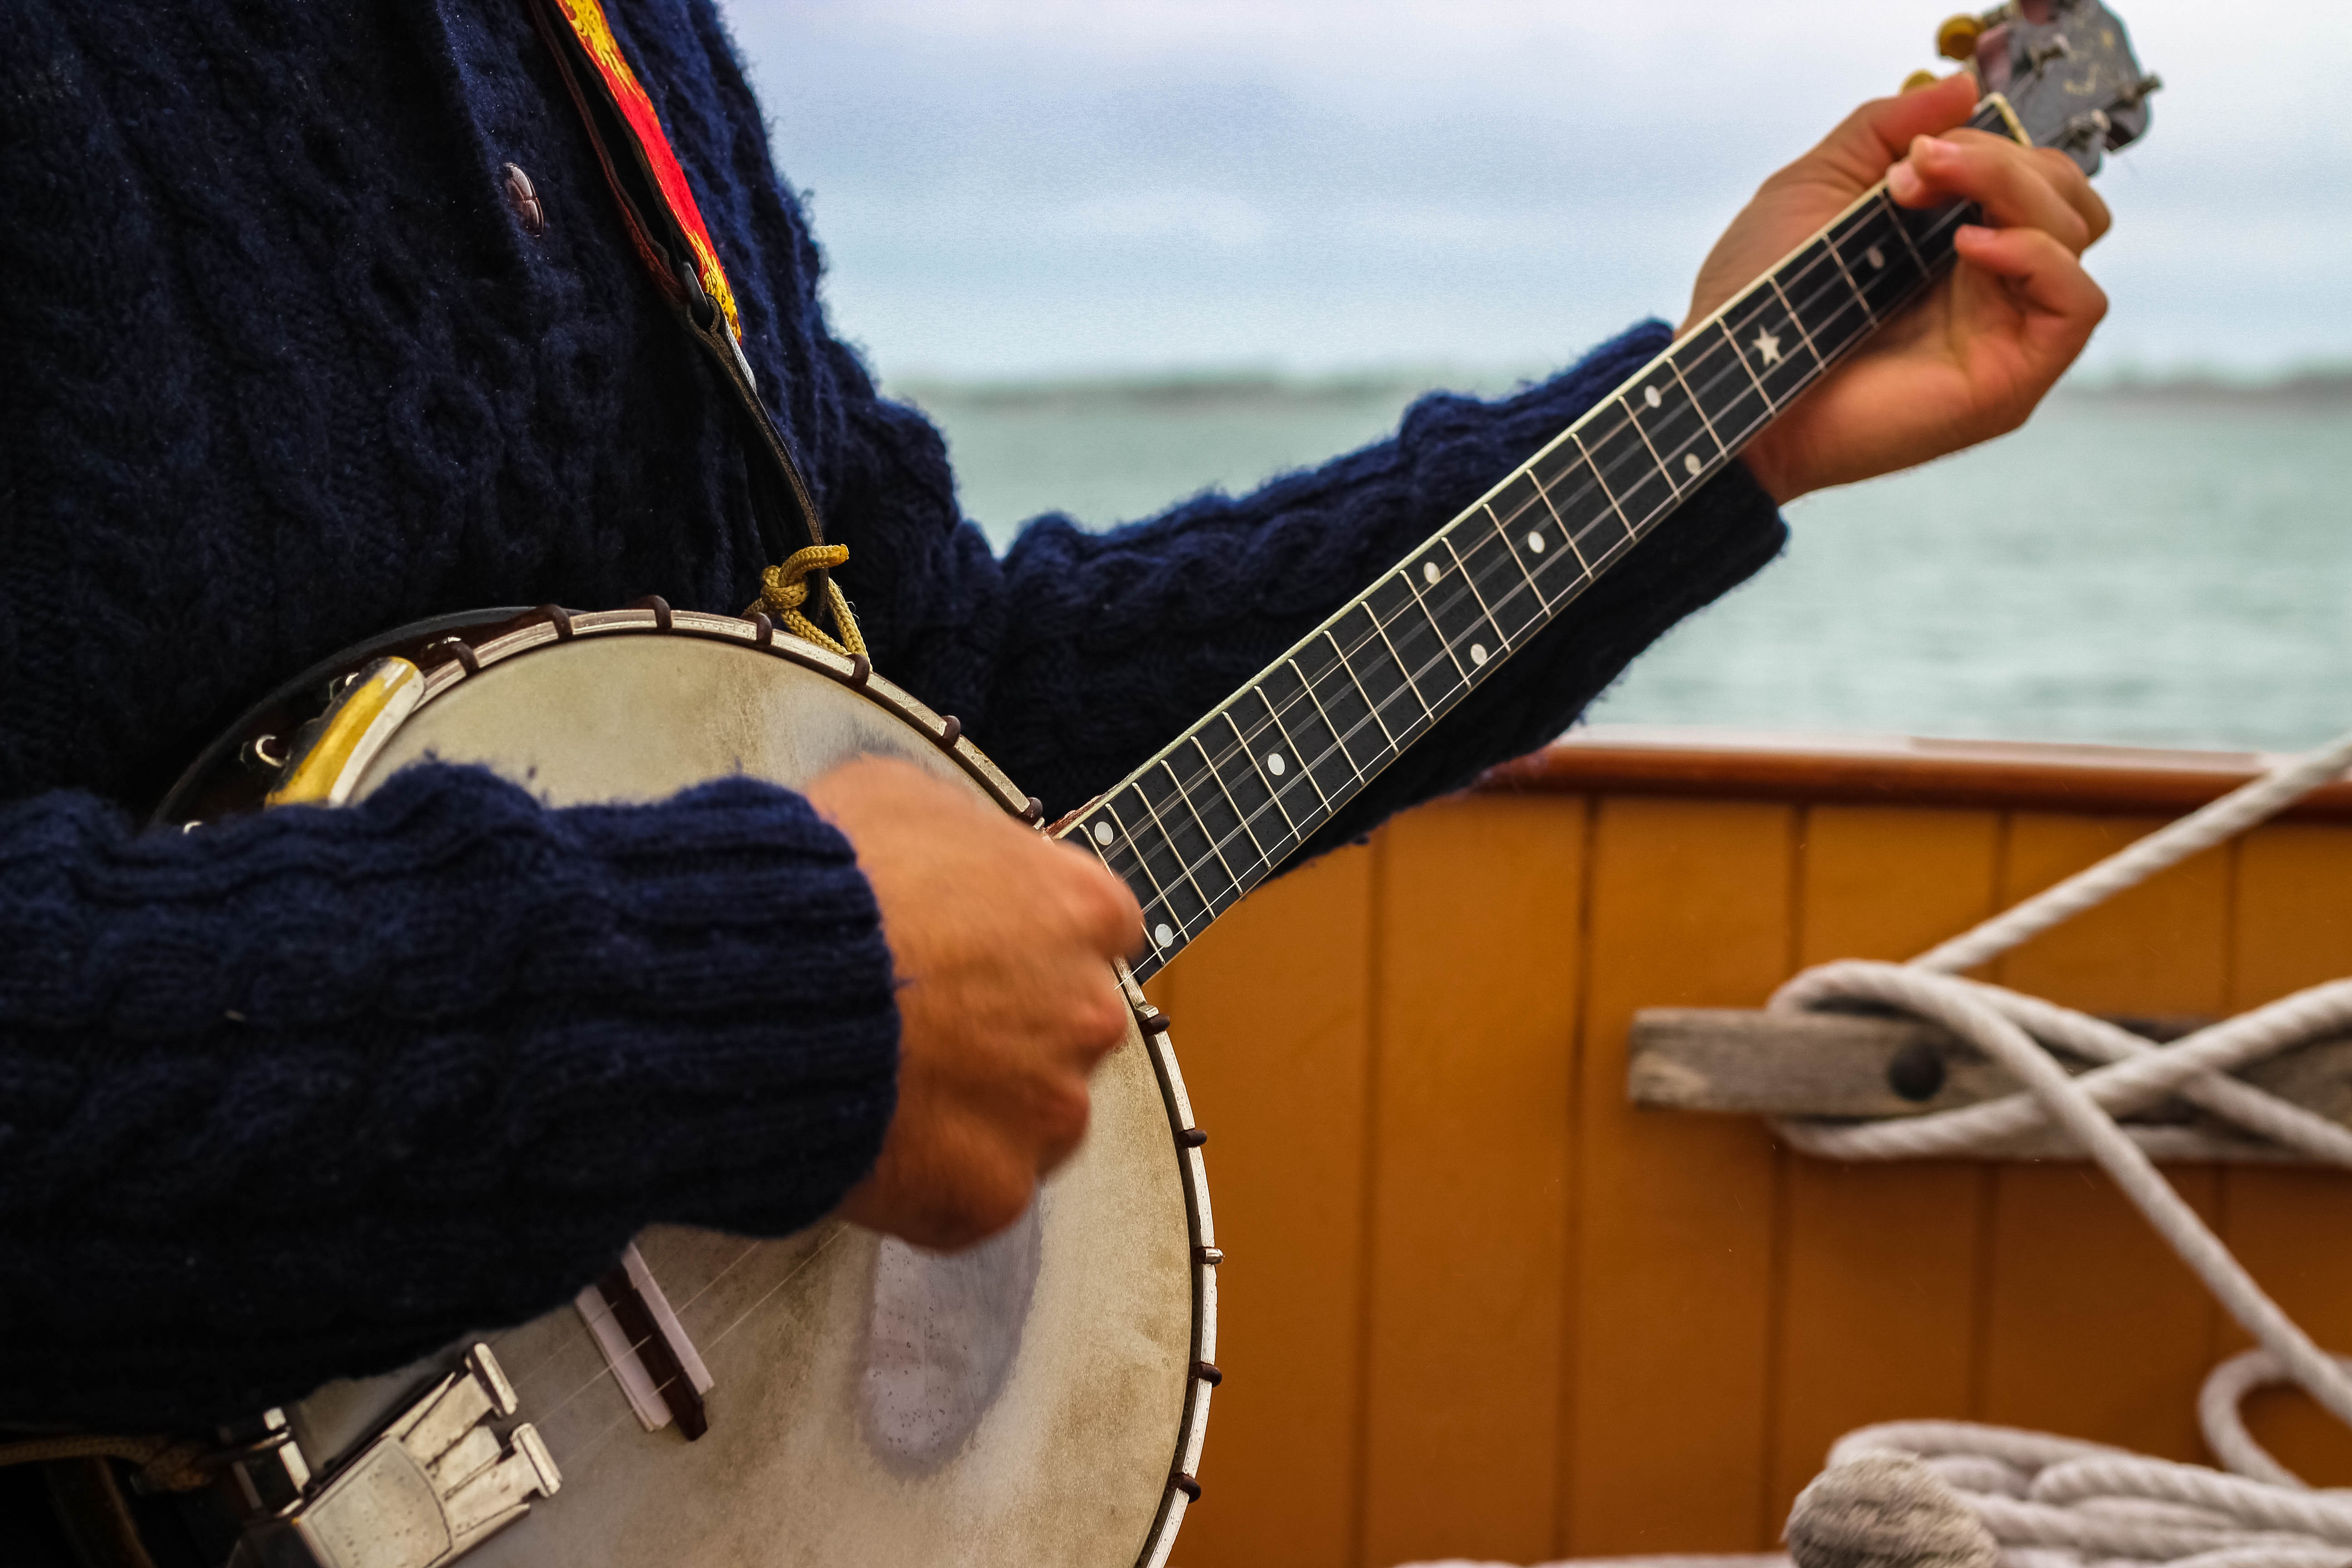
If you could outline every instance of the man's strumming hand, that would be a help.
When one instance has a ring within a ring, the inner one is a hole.
[[[831,771],[806,788],[807,798],[848,837],[876,896],[896,973],[901,1026],[897,1109],[874,1172],[850,1193],[840,1212],[857,1222],[932,1248],[967,1246],[1003,1228],[1026,1210],[1039,1178],[1074,1151],[1087,1127],[1089,1071],[1124,1037],[1129,1016],[1108,963],[1141,946],[1141,915],[1129,890],[1087,855],[1047,839],[908,763],[866,757]]]
[[[2106,310],[2105,297],[2083,269],[2078,257],[2110,226],[2107,211],[2084,174],[2063,154],[1962,128],[1979,96],[1964,72],[1929,88],[1863,105],[1812,151],[1769,178],[1714,247],[1700,272],[1685,332],[1750,283],[1883,177],[1901,205],[1927,208],[1958,198],[1977,202],[1985,222],[1956,230],[1957,269],[1821,382],[1748,447],[1743,458],[1768,491],[1783,503],[1811,490],[1904,468],[2016,428],[2078,354]]]

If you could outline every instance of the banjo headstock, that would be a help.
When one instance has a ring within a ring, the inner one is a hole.
[[[2148,123],[2147,96],[2161,85],[2157,77],[2144,73],[2133,54],[2124,26],[2100,0],[2017,0],[1978,16],[1954,16],[1938,30],[1938,48],[1945,56],[1968,62],[1986,92],[2003,95],[2026,135],[2036,144],[2062,150],[2087,172],[2095,172],[2105,151],[2121,147],[2143,135]]]

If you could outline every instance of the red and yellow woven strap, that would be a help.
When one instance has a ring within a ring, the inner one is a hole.
[[[742,332],[736,300],[695,199],[650,100],[615,40],[599,0],[554,0],[551,8],[565,22],[596,68],[612,100],[636,142],[668,212],[692,249],[702,291],[721,311],[738,340]]]
[[[779,481],[781,497],[754,489],[753,505],[769,547],[788,559],[768,571],[753,611],[765,607],[787,630],[855,658],[866,651],[850,606],[830,574],[848,555],[845,547],[826,545],[821,516],[783,436],[761,399],[743,350],[738,304],[691,189],[648,95],[621,50],[599,0],[527,0],[537,26],[554,53],[559,73],[579,109],[633,243],[664,293],[682,305],[694,339],[715,362]],[[793,521],[781,509],[787,500],[809,547],[794,551],[788,537]],[[818,615],[830,616],[838,637],[823,631],[803,607],[812,602]]]

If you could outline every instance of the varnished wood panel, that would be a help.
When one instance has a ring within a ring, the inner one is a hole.
[[[2285,824],[2250,835],[2239,850],[2231,1010],[2242,1010],[2314,984],[2352,975],[2352,831]],[[2224,1172],[2223,1237],[2258,1280],[2321,1344],[2341,1355],[2352,1355],[2352,1174],[2337,1172],[2243,1170]],[[2299,1391],[2276,1390],[2248,1401],[2249,1429],[2281,1461],[2315,1485],[2352,1486],[2352,1435]],[[2219,1352],[2232,1352],[2247,1342],[2234,1323],[2224,1323]]]
[[[1379,900],[1371,1288],[1367,1392],[1364,1563],[1377,1565],[1429,1554],[1531,1560],[1549,1553],[1554,1520],[1560,1342],[1565,1290],[1569,1110],[1577,995],[1585,805],[1572,799],[1447,802],[1394,823],[1382,837]]]
[[[1253,898],[1159,979],[1204,1125],[1223,1242],[1223,1388],[1178,1562],[1198,1568],[1391,1563],[1423,1555],[1538,1561],[1554,1554],[1762,1548],[1833,1436],[1873,1419],[1969,1414],[2199,1458],[2192,1401],[2205,1371],[2239,1342],[2195,1282],[2089,1164],[1832,1166],[1779,1154],[1755,1121],[1633,1110],[1624,1102],[1624,1026],[1642,1005],[1755,1005],[1797,965],[1846,953],[1899,958],[2115,847],[2158,820],[2056,813],[1486,793],[1436,805]],[[2078,1005],[2124,1013],[2223,1013],[2352,970],[2352,826],[2316,823],[2270,827],[2011,956],[2000,977]],[[2338,1172],[2171,1170],[2279,1300],[2338,1352],[2352,1348],[2351,1180]],[[2256,1432],[2315,1481],[2352,1482],[2352,1442],[2295,1394],[2257,1399]]]
[[[1784,806],[1607,799],[1599,805],[1592,854],[1583,1060],[1579,1085],[1577,1300],[1570,1323],[1569,1425],[1559,1546],[1571,1553],[1747,1550],[1758,1545],[1766,1493],[1767,1384],[1778,1190],[1776,1153],[1762,1127],[1743,1120],[1632,1110],[1624,1098],[1626,1027],[1635,1008],[1650,1005],[1755,1005],[1790,967],[1794,813]]]
[[[2194,1417],[2195,1393],[2211,1361],[2217,1314],[2210,1295],[2095,1166],[2083,1162],[1999,1168],[1993,1214],[1990,1297],[1983,1327],[1982,1417],[1995,1422],[2067,1433],[2184,1460],[2202,1457]],[[2072,1006],[2105,1012],[2218,1015],[2226,1000],[2229,848],[2205,853],[1997,960],[2000,982]],[[2086,818],[2020,812],[2011,818],[2001,900],[2012,903],[2161,826],[2162,818]],[[2210,1223],[2217,1213],[2219,1180],[2209,1168],[2168,1166],[2166,1174]]]
[[[1817,1472],[1830,1445],[1846,1431],[1875,1420],[1967,1416],[1990,1184],[1984,1167],[1962,1162],[1848,1165],[1798,1157],[1790,1163],[1786,1259],[1773,1384],[1777,1394],[1765,1526],[1776,1532],[1796,1494]],[[1984,918],[1992,909],[2002,823],[1993,812],[1819,805],[1807,814],[1801,848],[1798,953],[1801,967],[1841,957],[1906,959]]]
[[[1147,989],[1168,1014],[1196,1115],[1212,1138],[1205,1149],[1218,1238],[1229,1259],[1219,1270],[1220,1363],[1227,1376],[1215,1396],[1200,1479],[1205,1497],[1181,1533],[1175,1560],[1192,1568],[1271,1564],[1343,1568],[1359,1529],[1358,1444],[1369,1041],[1371,851],[1349,848],[1265,887],[1206,933]]]
[[[1855,737],[1824,751],[1792,747],[1768,736],[1728,731],[1688,731],[1663,743],[1656,730],[1595,725],[1528,757],[1492,769],[1477,784],[1482,791],[1646,795],[1902,806],[2183,814],[2249,782],[2278,759],[2244,752],[2204,752],[2088,745]],[[2288,809],[2292,818],[2343,821],[2352,817],[2352,782],[2337,781],[2312,792]]]

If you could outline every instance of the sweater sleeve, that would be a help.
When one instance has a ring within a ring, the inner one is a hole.
[[[483,771],[425,766],[351,809],[290,808],[179,834],[141,833],[91,796],[60,792],[0,808],[0,1378],[10,1419],[131,1431],[203,1424],[296,1396],[326,1378],[389,1369],[474,1327],[521,1321],[559,1304],[653,1220],[779,1235],[817,1219],[872,1163],[893,1106],[897,1016],[877,910],[846,841],[796,795],[744,779],[714,782],[653,806],[547,808]]]
[[[1140,763],[1401,559],[1667,345],[1669,331],[1654,321],[1635,327],[1554,377],[1495,402],[1435,394],[1413,405],[1395,437],[1238,497],[1209,491],[1148,520],[1094,533],[1056,514],[1030,521],[1000,562],[971,524],[948,525],[919,563],[911,557],[912,530],[871,547],[856,539],[845,583],[877,585],[877,667],[965,720],[966,731],[1054,814],[1078,805]],[[1535,749],[1563,731],[1635,656],[1678,620],[1746,579],[1780,551],[1787,535],[1772,501],[1740,464],[1733,464],[1696,493],[1309,841],[1307,856],[1362,835],[1392,812],[1465,784],[1487,766]],[[915,411],[873,404],[859,449],[888,473],[851,486],[858,495],[893,496],[903,517],[924,489],[944,489],[944,451]]]

